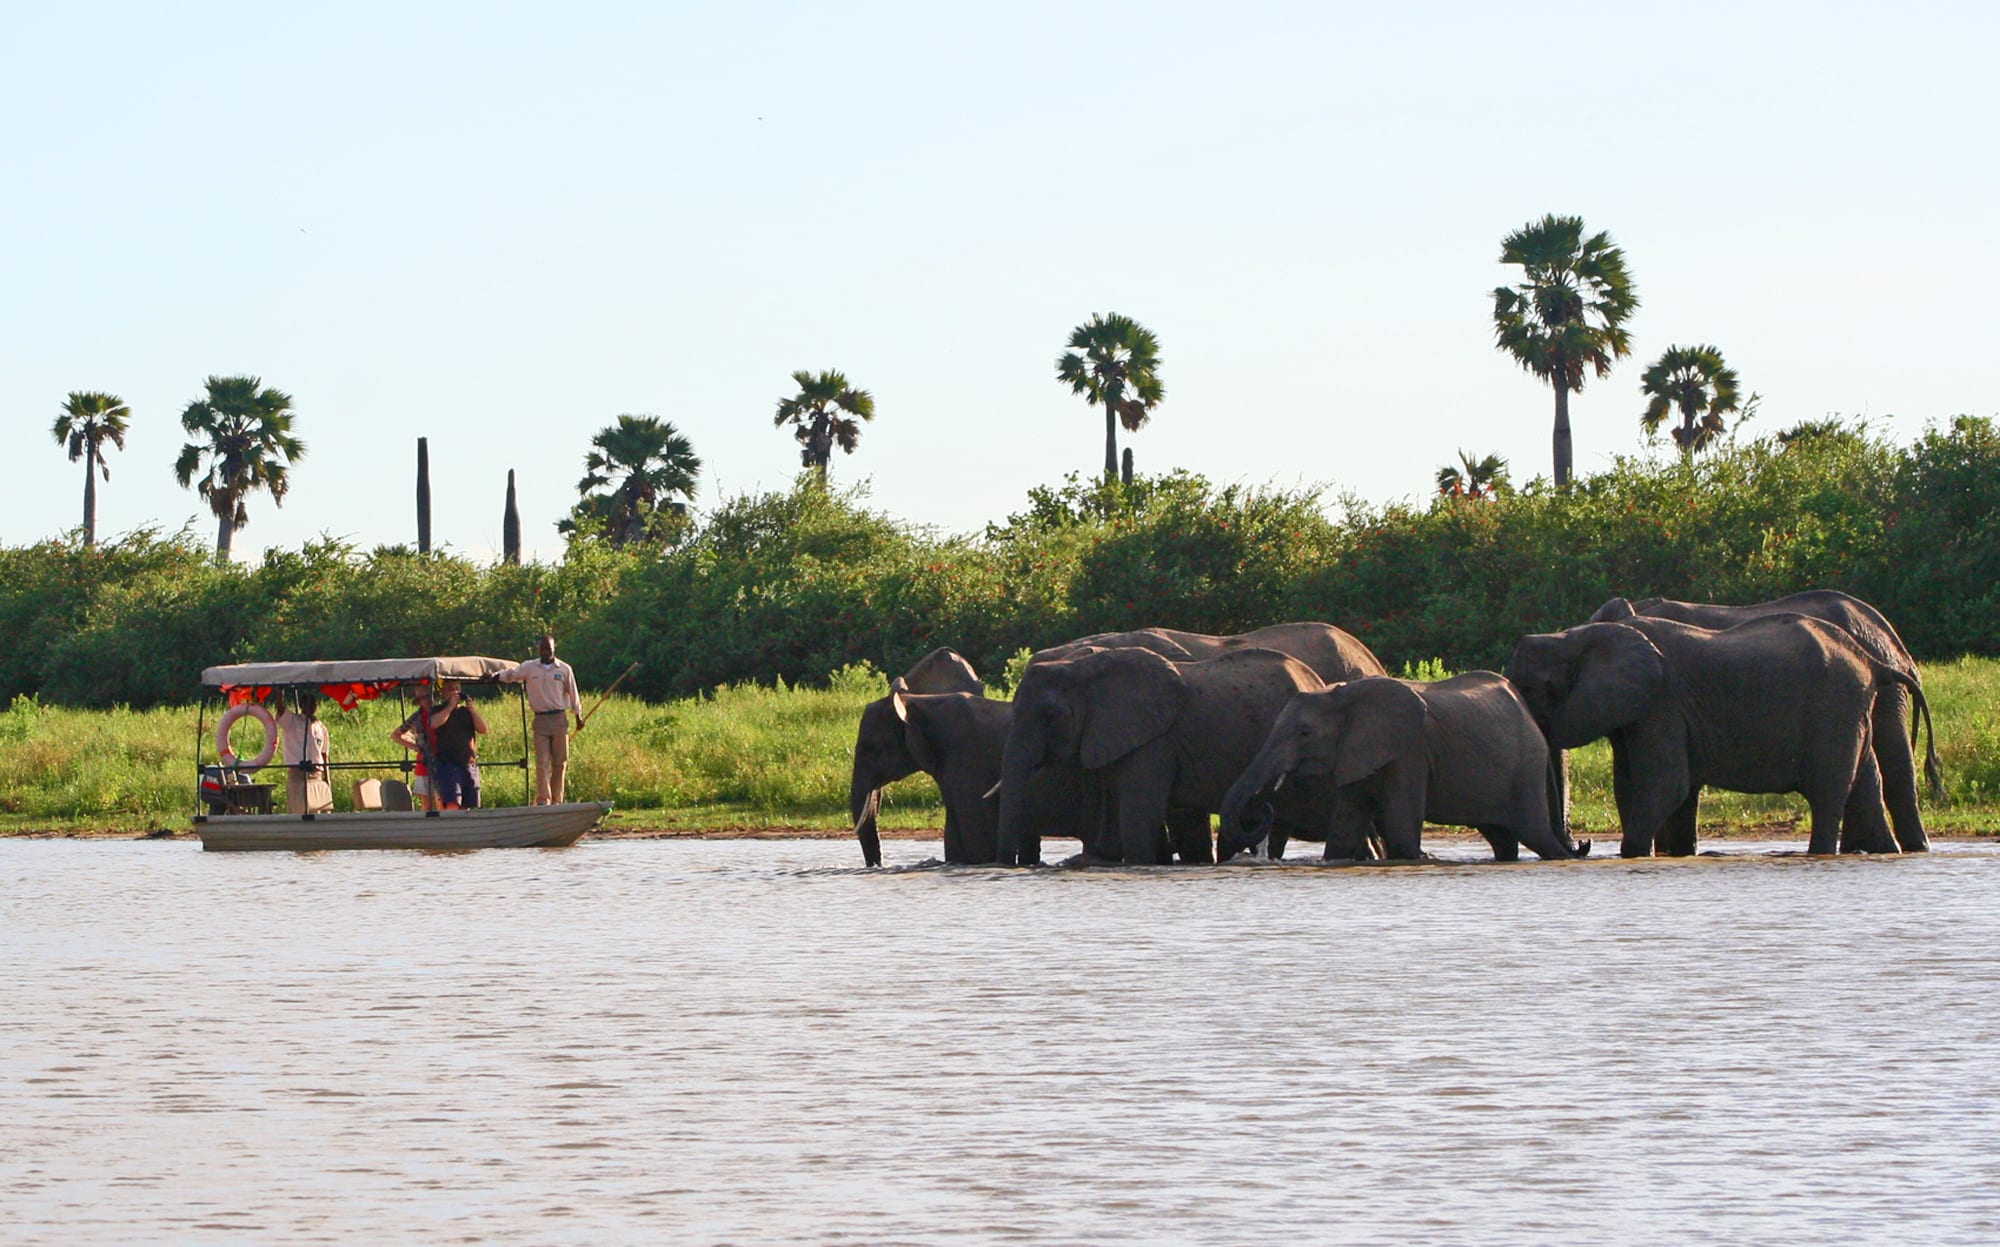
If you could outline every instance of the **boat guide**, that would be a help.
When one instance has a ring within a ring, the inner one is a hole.
[[[396,659],[251,663],[205,668],[196,729],[197,812],[192,820],[206,850],[317,850],[375,848],[451,850],[491,847],[557,847],[569,845],[600,823],[612,807],[607,801],[444,810],[412,808],[410,793],[411,755],[382,760],[322,761],[321,773],[400,771],[401,780],[364,779],[354,784],[352,811],[273,812],[273,788],[285,786],[281,757],[275,785],[262,777],[277,753],[278,724],[264,704],[275,695],[295,703],[298,693],[309,691],[345,710],[393,693],[407,718],[406,690],[452,682],[513,688],[519,708],[523,757],[479,760],[481,770],[521,770],[524,801],[529,797],[528,714],[523,686],[498,679],[516,664],[482,655]],[[258,755],[246,760],[233,753],[229,734],[242,717],[254,717],[264,725],[264,744]],[[213,740],[206,729],[209,711],[219,700],[222,711]]]

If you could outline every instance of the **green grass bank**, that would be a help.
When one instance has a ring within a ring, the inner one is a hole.
[[[614,828],[717,834],[785,830],[844,831],[851,750],[859,712],[885,688],[880,673],[859,664],[837,672],[823,689],[732,685],[707,696],[657,703],[613,696],[574,742],[571,795],[616,801]],[[197,737],[195,708],[77,710],[17,698],[0,716],[0,834],[80,834],[186,830],[194,808],[193,756]],[[1923,667],[1948,787],[1945,801],[1926,801],[1927,820],[1936,834],[2000,834],[2000,659],[1968,658]],[[524,773],[490,763],[524,755],[521,724],[510,700],[483,702],[494,730],[482,746],[488,802],[513,804],[523,797]],[[394,703],[372,703],[351,712],[325,709],[336,760],[397,756],[386,738],[399,720]],[[1804,803],[1796,798],[1715,794],[1703,801],[1703,825],[1708,834],[1799,820],[1803,835]],[[1574,756],[1575,814],[1587,833],[1615,830],[1608,747],[1601,743]],[[940,827],[934,784],[920,774],[890,789],[881,817],[887,831]],[[347,809],[356,772],[341,772],[336,783],[336,806]],[[245,744],[257,729],[239,726]]]

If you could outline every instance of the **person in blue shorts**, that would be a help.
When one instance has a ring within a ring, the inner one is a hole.
[[[464,698],[459,681],[446,681],[443,687],[444,700],[434,713],[431,720],[435,735],[436,761],[432,776],[440,807],[446,810],[479,808],[480,777],[477,759],[477,737],[487,733],[488,725],[470,700]]]

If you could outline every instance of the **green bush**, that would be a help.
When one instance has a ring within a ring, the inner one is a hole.
[[[819,684],[853,663],[895,673],[938,645],[954,646],[1000,687],[1018,654],[1088,633],[1152,625],[1230,633],[1288,619],[1325,619],[1361,636],[1392,670],[1433,662],[1455,669],[1503,667],[1518,636],[1577,623],[1614,594],[1754,602],[1813,587],[1846,589],[1879,604],[1922,659],[2000,653],[2000,436],[1988,420],[1962,417],[1898,449],[1858,426],[1822,421],[1806,434],[1729,444],[1696,460],[1625,458],[1560,495],[1539,481],[1512,495],[1372,505],[1343,498],[1331,519],[1319,493],[1223,486],[1180,472],[1127,484],[1079,480],[1031,490],[1026,509],[972,537],[936,533],[866,509],[860,496],[812,486],[730,500],[675,542],[618,548],[584,536],[555,564],[496,567],[394,547],[363,553],[336,541],[267,552],[259,567],[216,567],[197,536],[141,533],[90,550],[57,541],[0,551],[0,620],[15,642],[0,654],[0,700],[26,694],[54,705],[143,707],[188,699],[201,667],[234,661],[455,653],[528,654],[541,630],[554,631],[587,683],[605,683],[635,660],[642,666],[628,690],[655,701],[745,683]]]

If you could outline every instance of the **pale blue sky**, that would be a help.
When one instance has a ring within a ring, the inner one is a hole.
[[[621,412],[654,412],[677,423],[707,462],[702,500],[790,482],[797,448],[769,419],[793,369],[838,367],[875,394],[880,415],[835,481],[872,478],[874,506],[955,532],[1017,510],[1028,487],[1101,465],[1102,420],[1052,379],[1067,330],[1097,310],[1132,314],[1160,334],[1168,399],[1133,444],[1142,471],[1185,466],[1226,482],[1328,482],[1375,500],[1420,495],[1457,448],[1507,455],[1521,478],[1549,469],[1550,393],[1491,348],[1490,303],[1500,236],[1542,212],[1578,213],[1624,246],[1642,297],[1631,358],[1573,404],[1581,471],[1638,448],[1639,371],[1668,344],[1714,342],[1764,398],[1764,429],[1831,412],[1870,414],[1900,438],[1956,413],[2000,411],[1996,318],[2000,11],[1986,5],[1677,5],[1647,13],[1610,5],[1152,5],[997,5],[977,15],[940,5],[11,5],[0,47],[0,414],[19,486],[0,497],[0,542],[31,542],[77,522],[82,482],[46,431],[68,389],[109,389],[133,404],[134,429],[100,497],[100,531],[179,525],[200,509],[171,479],[180,412],[209,372],[253,372],[294,394],[309,452],[282,511],[256,498],[240,553],[329,533],[363,544],[413,540],[413,437],[432,438],[438,539],[482,557],[498,546],[505,470],[518,469],[529,548],[552,558],[590,434]]]

